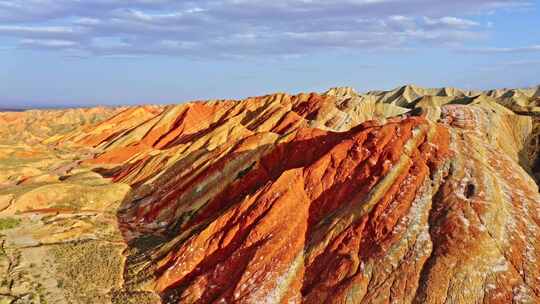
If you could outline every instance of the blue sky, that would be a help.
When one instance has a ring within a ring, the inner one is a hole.
[[[0,0],[0,106],[69,106],[103,104],[176,103],[183,101],[214,98],[239,98],[275,92],[323,91],[332,86],[352,86],[361,91],[373,89],[388,89],[407,83],[433,87],[452,86],[467,88],[524,87],[540,84],[540,2],[527,0],[479,0],[473,1],[401,0],[209,0],[187,1],[157,0]]]

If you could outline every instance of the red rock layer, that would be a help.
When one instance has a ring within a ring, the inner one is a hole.
[[[106,152],[91,163],[115,163],[131,162],[132,158],[137,155],[137,149],[147,152],[148,148],[164,150],[191,143],[206,136],[214,135],[236,125],[241,126],[249,134],[253,133],[270,132],[282,135],[301,126],[307,127],[310,123],[326,128],[347,129],[361,122],[361,118],[352,115],[354,108],[348,110],[351,114],[346,113],[338,109],[336,97],[331,95],[321,95],[313,93],[293,96],[282,94],[278,94],[252,98],[242,101],[198,102],[166,107],[161,114],[160,109],[152,108],[133,108],[125,111],[78,136],[64,138],[63,141],[74,141],[80,144],[106,148]],[[382,113],[379,117],[385,117]]]
[[[166,303],[540,303],[540,233],[540,196],[533,180],[519,164],[532,127],[531,121],[487,99],[471,98],[469,105],[452,104],[451,98],[420,102],[425,116],[413,117],[406,115],[388,118],[383,113],[364,123],[358,112],[368,108],[369,100],[355,99],[351,92],[329,94],[271,95],[237,102],[229,101],[194,103],[170,107],[140,118],[121,119],[130,122],[117,133],[107,120],[99,126],[110,131],[109,135],[92,141],[92,134],[84,140],[103,151],[91,163],[108,166],[101,171],[119,183],[129,183],[134,189],[131,199],[125,201],[118,217],[125,239],[130,243],[133,254],[128,258],[125,280],[128,290],[152,290],[160,294]],[[412,99],[422,91],[409,89],[388,95],[412,107]],[[140,246],[142,240],[153,240],[152,245]]]
[[[169,300],[176,299],[180,302],[208,303],[217,300],[229,302],[290,301],[303,299],[307,302],[318,303],[323,299],[329,301],[338,294],[345,297],[362,273],[361,263],[387,253],[392,244],[402,238],[395,228],[410,211],[412,203],[431,173],[435,172],[448,155],[449,134],[445,128],[428,123],[424,118],[413,117],[404,119],[396,118],[383,125],[375,122],[366,123],[343,133],[328,132],[315,129],[300,129],[288,136],[287,140],[274,145],[235,180],[197,209],[186,210],[194,200],[177,200],[187,193],[192,194],[205,180],[220,174],[232,158],[242,157],[234,153],[202,172],[191,182],[168,193],[157,202],[140,206],[129,221],[153,223],[163,221],[181,233],[158,251],[154,271],[156,278],[154,288]]]

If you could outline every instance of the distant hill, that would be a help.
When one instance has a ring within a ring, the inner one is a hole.
[[[0,112],[22,112],[26,110],[27,109],[17,108],[0,108]]]

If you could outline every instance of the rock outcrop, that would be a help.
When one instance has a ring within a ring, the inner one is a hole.
[[[112,273],[124,272],[112,280],[112,289],[94,288],[88,294],[113,303],[202,303],[540,303],[540,196],[535,179],[540,169],[538,101],[534,90],[499,90],[476,92],[449,88],[433,89],[405,86],[394,90],[360,94],[350,88],[334,88],[323,94],[276,94],[237,101],[225,100],[189,103],[164,107],[147,106],[116,110],[96,124],[79,126],[43,141],[47,146],[34,146],[35,153],[28,155],[15,150],[4,151],[12,159],[40,157],[38,172],[11,165],[0,191],[1,214],[15,216],[25,223],[24,213],[35,214],[31,226],[58,234],[55,239],[46,233],[24,233],[44,244],[83,240],[107,249],[115,263],[109,261]],[[7,256],[20,249],[12,237],[22,232],[20,227],[10,229],[4,240]],[[77,302],[86,299],[68,294],[62,298],[61,288],[50,288],[57,299]],[[56,151],[47,164],[41,163],[49,148]],[[67,223],[76,223],[75,229],[57,230]],[[111,212],[115,213],[116,223],[111,227]],[[124,247],[118,244],[117,235],[122,235]]]

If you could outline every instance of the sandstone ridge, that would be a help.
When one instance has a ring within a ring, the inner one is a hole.
[[[523,303],[540,303],[540,196],[536,182],[540,176],[540,101],[536,89],[509,89],[480,92],[451,88],[429,89],[408,85],[388,91],[358,92],[351,88],[333,88],[324,93],[276,94],[239,100],[217,100],[165,106],[138,106],[77,113],[77,120],[62,112],[49,113],[27,112],[0,114],[0,120],[23,121],[16,130],[24,137],[7,136],[0,152],[0,215],[21,221],[16,227],[10,227],[2,238],[7,277],[12,283],[2,294],[17,300],[27,296],[45,268],[56,269],[47,283],[40,283],[38,298],[51,301],[82,303],[99,300],[111,303]],[[50,127],[45,121],[52,115],[67,117],[69,128]],[[80,259],[73,261],[60,253],[80,250]],[[50,264],[34,261],[38,253],[50,257]],[[32,269],[27,277],[18,275],[17,269]],[[92,249],[111,258],[97,259]],[[29,121],[44,123],[40,132]],[[90,283],[98,275],[106,284]],[[22,238],[32,243],[32,249],[18,241]],[[95,268],[81,262],[87,255]],[[67,286],[58,286],[59,281],[72,280]],[[0,129],[7,135],[15,129]]]

